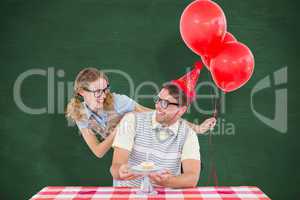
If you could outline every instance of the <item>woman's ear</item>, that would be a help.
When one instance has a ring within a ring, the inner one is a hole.
[[[84,91],[81,89],[79,89],[77,93],[79,95],[83,97],[84,95]]]
[[[76,99],[77,99],[82,102],[83,100],[84,102],[84,98],[82,94],[84,92],[80,91],[82,92],[78,92],[74,94]]]

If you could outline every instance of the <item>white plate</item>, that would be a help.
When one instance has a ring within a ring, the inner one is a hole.
[[[134,166],[129,169],[132,173],[140,174],[144,174],[155,173],[155,172],[159,173],[163,171],[163,168],[162,168],[158,166],[154,166],[154,168],[150,169],[145,169],[140,165],[136,165],[138,166]]]

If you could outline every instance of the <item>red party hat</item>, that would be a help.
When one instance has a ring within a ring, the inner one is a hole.
[[[203,66],[201,62],[200,61],[196,61],[194,64],[194,69],[193,69],[189,72],[183,76],[176,80],[173,80],[170,82],[176,85],[184,92],[188,99],[189,104],[190,103],[195,100],[196,94],[195,89],[198,79],[201,70]]]

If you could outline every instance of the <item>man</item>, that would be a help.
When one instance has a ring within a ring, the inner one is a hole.
[[[195,97],[194,88],[199,75],[200,68],[197,67],[185,76],[164,86],[158,95],[155,101],[156,112],[136,113],[130,113],[126,115],[119,124],[113,145],[114,149],[113,159],[111,169],[111,173],[115,181],[115,186],[133,186],[138,187],[141,183],[141,177],[135,175],[130,172],[129,166],[135,166],[148,159],[156,165],[167,170],[162,173],[150,174],[150,180],[156,185],[167,187],[176,188],[195,187],[198,182],[201,167],[200,154],[200,149],[196,133],[191,129],[185,121],[181,120],[181,116],[186,112],[189,104]],[[213,128],[215,121],[211,125]]]

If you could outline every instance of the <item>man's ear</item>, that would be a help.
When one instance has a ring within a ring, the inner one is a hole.
[[[181,115],[185,114],[186,110],[187,112],[188,106],[182,106],[180,109],[180,113]]]

